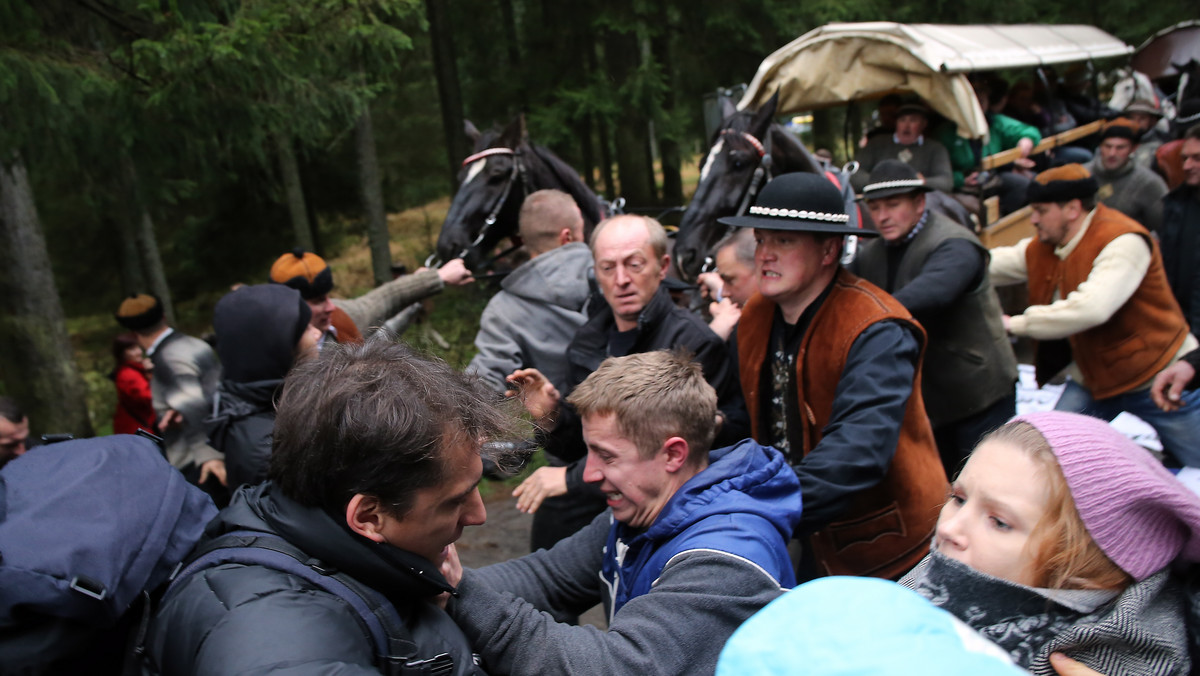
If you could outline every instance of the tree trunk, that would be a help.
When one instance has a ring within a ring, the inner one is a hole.
[[[285,190],[287,203],[295,237],[295,245],[309,251],[315,251],[315,246],[306,206],[304,193],[297,160],[293,148],[291,139],[276,135],[275,139],[281,176]]]
[[[613,201],[619,196],[612,169],[613,163],[607,120],[598,117],[596,127],[597,131],[598,143],[600,150],[601,176],[606,198]]]
[[[391,268],[390,237],[385,211],[371,114],[368,107],[361,115],[356,126],[357,155],[359,174],[360,191],[367,224],[367,236],[371,253],[373,274],[376,286],[386,283],[392,279]]]
[[[117,223],[113,224],[111,218],[106,218],[106,222],[110,231],[115,230],[120,243],[120,275],[123,294],[128,294],[141,292],[147,288],[138,248],[136,229],[134,228],[128,215],[118,212],[115,219]]]
[[[28,416],[32,434],[53,433],[71,433],[78,437],[90,436],[94,431],[89,419],[84,385],[74,361],[65,320],[26,171],[19,156],[14,155],[8,164],[0,163],[0,265],[4,272],[0,277],[0,297],[4,298],[0,315],[0,373],[10,394],[19,401]]]
[[[133,240],[135,244],[141,269],[145,276],[144,281],[147,285],[136,290],[139,292],[148,291],[158,297],[163,307],[168,324],[174,325],[175,321],[172,298],[161,257],[153,222],[137,172],[136,166],[127,154],[122,159],[128,185],[128,189],[132,197],[132,208],[125,218],[137,221],[133,229]],[[127,222],[124,228],[130,228]]]
[[[139,205],[140,213],[136,238],[144,268],[146,271],[151,292],[158,297],[163,306],[164,315],[169,325],[174,325],[176,321],[170,289],[166,279],[165,270],[162,261],[152,218],[148,210],[144,205]]]
[[[504,29],[510,78],[510,86],[514,87],[517,98],[521,111],[527,113],[529,109],[529,101],[525,85],[525,80],[521,66],[521,61],[518,29],[512,0],[500,0],[500,7]]]
[[[615,140],[618,177],[621,193],[630,206],[643,207],[657,203],[653,174],[648,165],[649,136],[646,116],[628,101],[623,101],[616,121]],[[605,45],[605,58],[609,75],[618,86],[625,84],[633,75],[637,67],[639,56],[639,44],[635,34],[609,31]]]
[[[457,190],[457,176],[460,163],[469,153],[464,132],[462,100],[452,35],[445,14],[445,0],[425,0],[426,9],[444,132],[446,140],[448,177],[451,194]]]
[[[651,40],[652,52],[669,81],[662,100],[660,120],[656,127],[659,144],[663,182],[663,204],[670,206],[679,206],[684,204],[681,170],[682,165],[679,140],[680,132],[675,115],[675,92],[680,86],[675,72],[671,50],[671,29],[665,3],[660,6],[657,18],[659,34]]]

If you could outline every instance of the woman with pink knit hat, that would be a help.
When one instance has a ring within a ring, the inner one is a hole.
[[[1200,562],[1200,499],[1161,466],[1154,457],[1099,419],[1071,413],[1052,411],[1017,417],[982,440],[952,486],[950,496],[939,517],[931,553],[902,581],[1008,651],[1016,663],[1035,674],[1054,674],[1049,655],[1062,653],[1103,674],[1187,675],[1191,669],[1184,591],[1175,571],[1178,565]]]

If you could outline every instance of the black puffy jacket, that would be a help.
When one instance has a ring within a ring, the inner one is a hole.
[[[359,618],[346,602],[298,577],[267,567],[228,563],[187,576],[162,599],[147,636],[147,673],[174,675],[191,674],[376,674],[374,648]],[[465,636],[442,610],[428,600],[450,588],[433,563],[403,550],[373,543],[355,534],[319,509],[304,507],[280,494],[271,481],[258,486],[241,488],[207,528],[206,538],[216,538],[232,531],[255,531],[275,534],[319,561],[323,568],[333,567],[387,597],[404,620],[422,658],[448,653],[454,660],[454,676],[481,675]]]

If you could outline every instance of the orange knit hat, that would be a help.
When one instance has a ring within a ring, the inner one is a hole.
[[[333,288],[332,273],[324,259],[317,255],[297,247],[290,253],[282,255],[273,265],[270,274],[271,282],[285,285],[298,290],[304,299],[309,300],[325,295]]]

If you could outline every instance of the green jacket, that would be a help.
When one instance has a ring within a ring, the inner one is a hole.
[[[1035,145],[1041,141],[1041,135],[1037,128],[1001,114],[990,114],[988,118],[989,124],[989,140],[983,145],[981,158],[1015,147],[1021,138],[1030,138]],[[963,185],[965,176],[978,169],[978,161],[971,147],[971,141],[958,135],[956,125],[948,122],[939,127],[934,136],[946,147],[949,154],[953,172],[955,190],[959,190]]]

